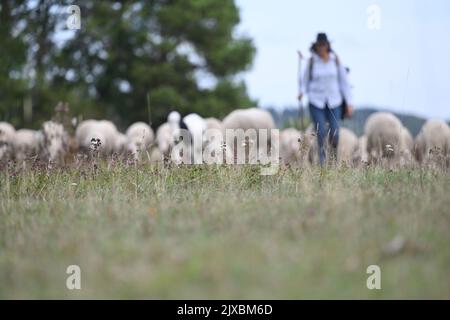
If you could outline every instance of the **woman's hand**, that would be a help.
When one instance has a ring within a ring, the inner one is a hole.
[[[348,104],[347,105],[346,112],[345,116],[349,118],[353,115],[353,111],[354,109],[352,105]]]

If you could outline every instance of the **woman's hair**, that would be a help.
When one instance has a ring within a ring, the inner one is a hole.
[[[314,43],[313,42],[310,48],[310,51],[316,53],[317,55],[317,47],[316,49],[317,42]],[[328,51],[329,53],[333,52],[333,48],[332,50],[331,45],[328,41],[327,43],[328,47]]]

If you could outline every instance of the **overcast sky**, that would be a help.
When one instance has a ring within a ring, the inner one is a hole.
[[[241,10],[241,24],[238,31],[253,38],[258,51],[252,69],[244,75],[251,96],[259,100],[261,106],[276,106],[281,108],[288,105],[296,105],[298,63],[296,50],[300,49],[305,55],[309,55],[309,47],[319,31],[327,32],[335,50],[344,64],[351,68],[350,78],[354,88],[355,107],[368,105],[426,116],[450,119],[450,30],[450,0],[382,0],[378,1],[356,0],[277,0],[237,0],[237,4]],[[369,28],[367,22],[369,16],[367,8],[375,3],[381,9],[380,30]]]

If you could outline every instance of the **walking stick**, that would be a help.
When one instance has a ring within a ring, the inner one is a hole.
[[[302,101],[302,99],[298,99],[299,103],[299,109],[300,125],[300,129],[301,131],[305,130],[304,115],[304,109]],[[298,55],[298,71],[299,87],[301,84],[302,78],[301,61],[303,60],[303,56],[301,52],[299,50],[297,51]]]
[[[150,99],[150,92],[148,91],[146,95],[147,105],[148,118],[148,122],[149,126],[152,126],[151,112]]]

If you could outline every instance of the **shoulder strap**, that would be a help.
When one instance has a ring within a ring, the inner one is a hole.
[[[311,57],[309,61],[309,80],[310,82],[313,78],[313,57]],[[338,74],[340,71],[340,62],[338,57],[335,53],[335,58],[336,58],[335,62],[338,70]]]
[[[339,57],[335,54],[336,61],[335,61],[337,66],[339,67],[340,66],[340,62]]]
[[[310,82],[313,78],[313,58],[312,56],[309,60],[309,80]],[[337,55],[335,53],[335,61],[338,73],[338,76],[340,76],[340,61]]]
[[[335,61],[337,69],[338,76],[339,78],[343,75],[341,75],[340,66],[340,61],[337,55],[335,53]]]
[[[344,105],[346,105],[345,100],[345,96],[344,96],[342,88],[340,86],[340,81],[342,78],[342,76],[340,68],[340,61],[337,55],[335,53],[335,61],[337,69],[337,71],[339,82],[340,91],[341,95],[344,100]]]

